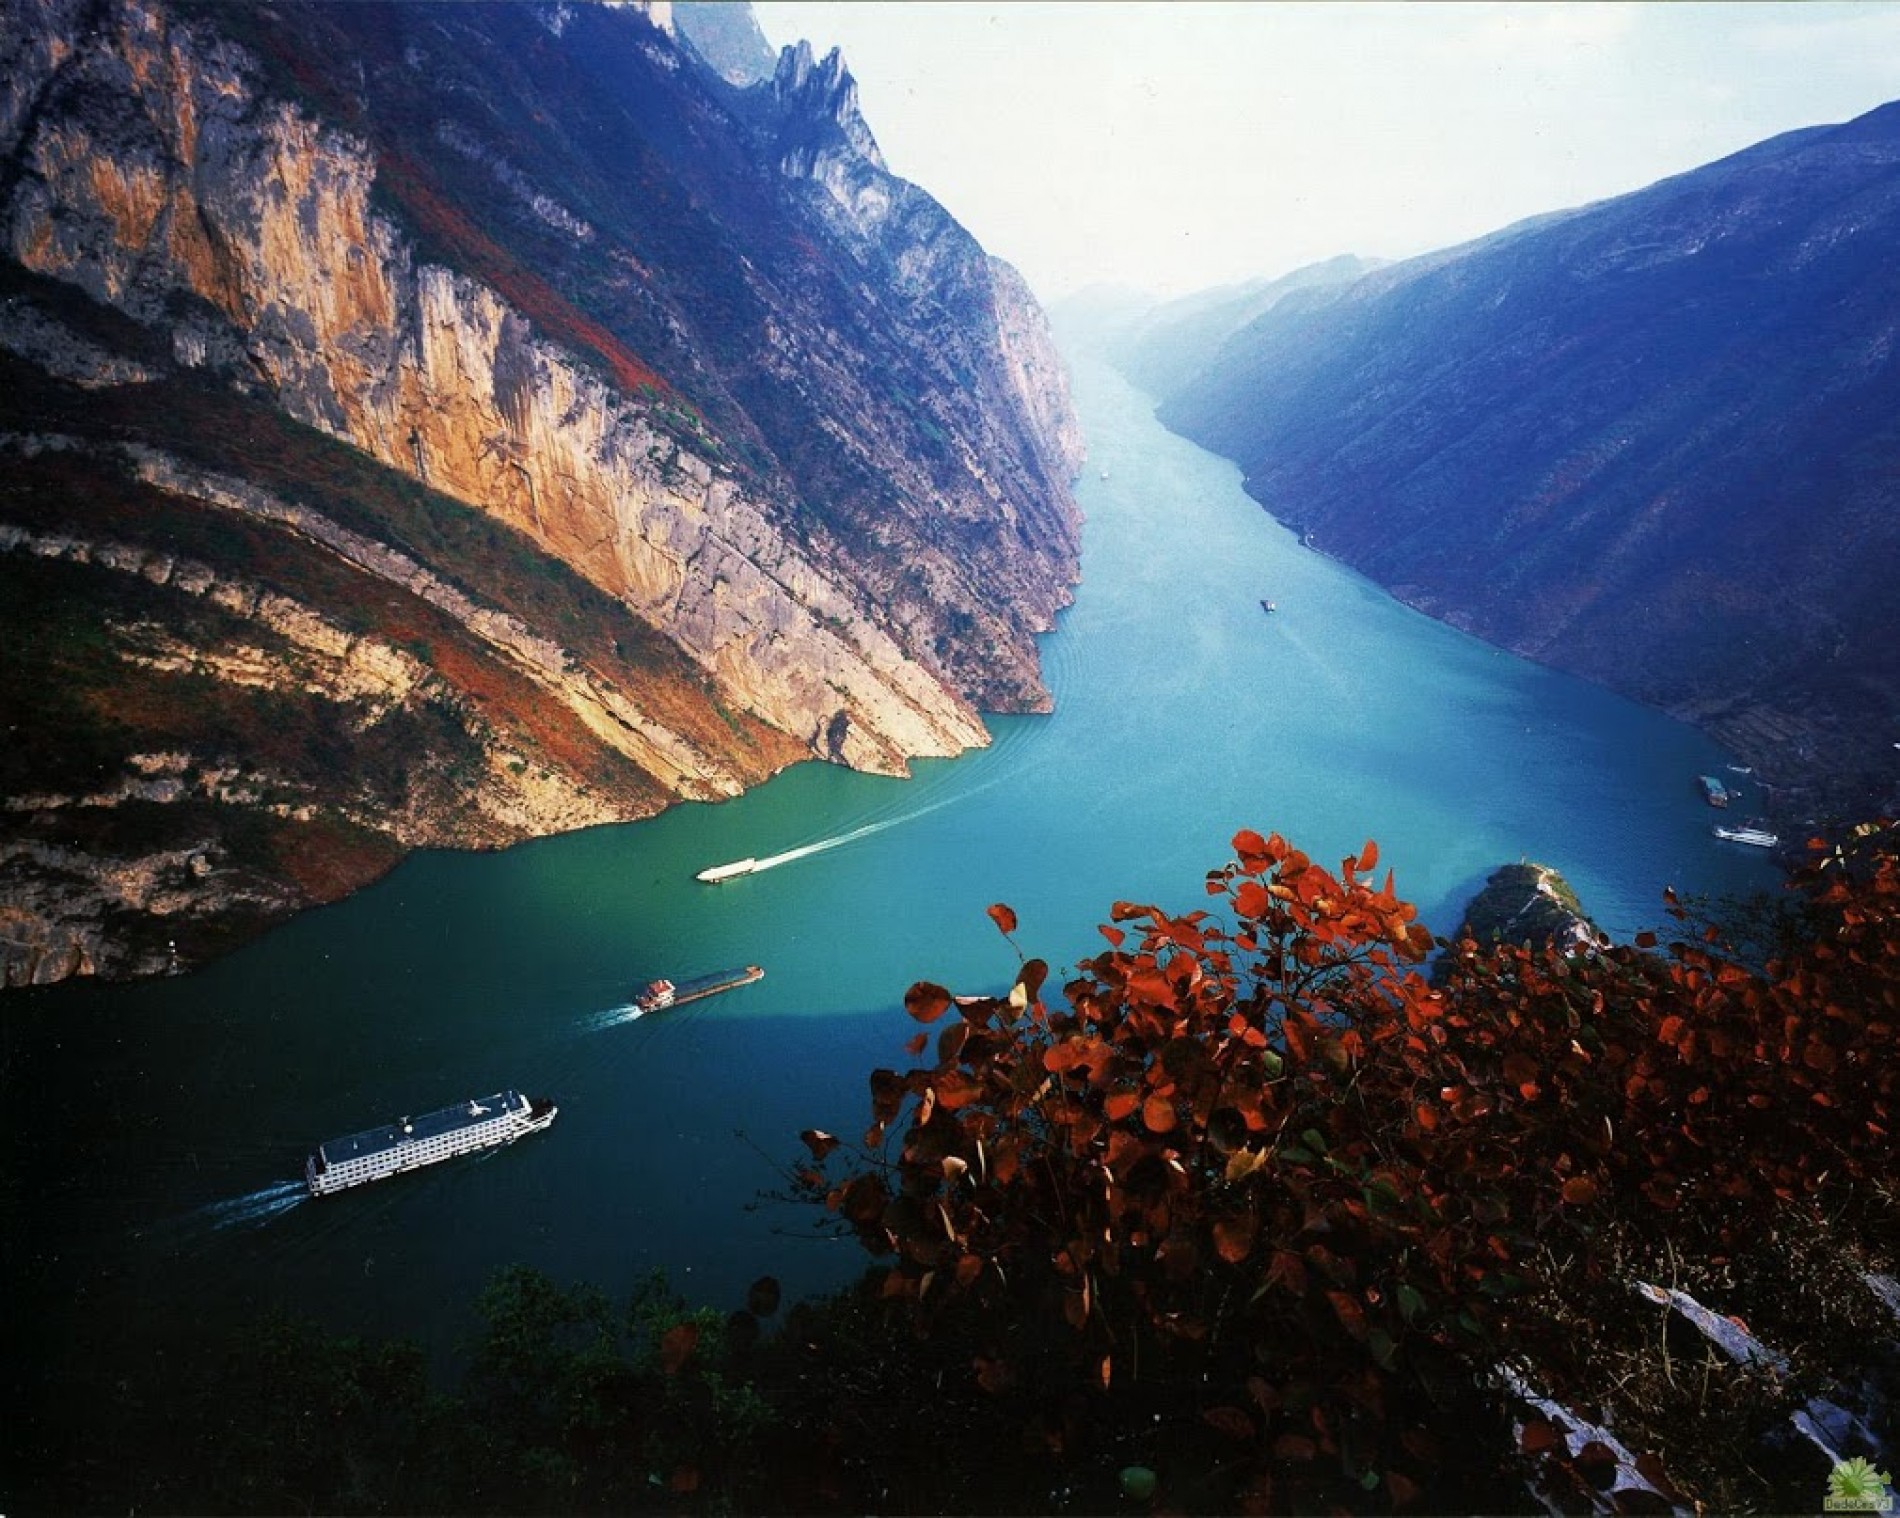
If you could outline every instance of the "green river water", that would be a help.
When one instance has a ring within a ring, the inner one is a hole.
[[[866,1073],[903,1060],[905,986],[924,977],[964,990],[1001,990],[1017,963],[983,909],[1010,902],[1024,949],[1062,967],[1102,946],[1094,930],[1118,897],[1192,910],[1237,828],[1275,829],[1327,862],[1373,838],[1430,925],[1444,933],[1493,867],[1528,856],[1559,867],[1603,927],[1620,937],[1660,922],[1662,887],[1719,894],[1773,885],[1760,856],[1714,840],[1693,780],[1725,757],[1695,732],[1593,687],[1515,659],[1417,614],[1299,542],[1242,493],[1235,469],[1161,429],[1144,398],[1071,341],[1077,400],[1090,448],[1084,583],[1042,650],[1056,714],[993,721],[994,746],[893,781],[805,764],[740,799],[485,854],[420,854],[355,899],[312,913],[205,971],[163,984],[9,994],[4,1023],[6,1262],[12,1390],[85,1387],[122,1348],[288,1306],[350,1330],[412,1334],[441,1351],[466,1330],[475,1293],[497,1267],[516,1260],[622,1292],[656,1266],[689,1298],[729,1309],[764,1272],[798,1292],[841,1282],[865,1263],[852,1245],[817,1242],[797,1209],[758,1201],[808,1125],[855,1135],[867,1124]],[[555,1097],[562,1113],[551,1131],[509,1148],[316,1202],[300,1199],[303,1156],[320,1140],[508,1086]],[[662,1015],[632,1016],[635,988],[751,962],[765,966],[763,982]],[[708,864],[793,853],[774,868],[713,888],[692,880]]]

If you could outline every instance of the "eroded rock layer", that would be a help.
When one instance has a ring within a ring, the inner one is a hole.
[[[138,0],[4,0],[0,13],[0,329],[11,484],[0,500],[0,566],[27,605],[129,605],[125,615],[54,616],[9,672],[0,948],[9,982],[184,965],[231,919],[204,864],[170,897],[113,885],[159,856],[233,861],[257,921],[349,888],[414,844],[492,845],[564,827],[645,815],[675,796],[726,796],[804,754],[883,772],[987,742],[978,711],[1046,709],[1035,649],[1075,580],[1078,519],[1067,487],[1080,455],[1063,373],[1030,293],[923,193],[886,170],[841,59],[788,48],[775,80],[736,88],[675,42],[663,9],[393,5],[225,7]],[[356,841],[323,880],[297,880],[284,837],[324,825]],[[284,706],[331,731],[322,765],[287,751]],[[272,802],[203,778],[249,766],[272,774]],[[133,758],[170,754],[160,802]],[[84,845],[46,843],[82,813],[94,825]],[[405,751],[378,730],[401,718]],[[203,933],[160,931],[202,916]]]

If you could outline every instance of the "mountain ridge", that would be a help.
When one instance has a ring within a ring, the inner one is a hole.
[[[1061,367],[1029,292],[923,193],[885,172],[840,56],[780,55],[785,88],[730,85],[679,43],[666,7],[283,5],[238,10],[189,0],[7,0],[0,12],[0,342],[14,378],[3,445],[37,472],[0,502],[8,570],[36,603],[52,582],[127,611],[84,648],[35,642],[44,663],[9,682],[30,740],[10,768],[0,827],[0,944],[10,982],[184,968],[230,938],[212,883],[226,865],[258,883],[261,920],[361,882],[416,844],[492,846],[550,829],[648,815],[674,796],[731,794],[802,755],[884,772],[988,742],[978,712],[1047,709],[1035,648],[1077,575],[1079,445]],[[202,779],[277,749],[271,727],[304,723],[299,691],[324,708],[330,773],[278,763],[278,810]],[[158,845],[189,861],[162,913],[112,884]],[[285,875],[296,835],[322,826],[352,841],[315,895]],[[404,669],[400,700],[372,699],[343,676],[354,638],[381,669]],[[78,682],[59,722],[37,719],[37,678]],[[383,727],[419,721],[414,775],[399,774]],[[155,664],[143,629],[174,617],[194,631]],[[184,560],[193,582],[221,588],[216,616],[175,597]],[[42,841],[79,823],[95,843],[48,864]],[[840,202],[828,181],[903,212],[874,222]],[[131,758],[164,753],[175,787],[143,785]],[[136,616],[109,570],[136,563]],[[281,599],[302,609],[264,629],[255,608]],[[54,737],[107,772],[80,775]],[[284,629],[332,627],[308,647]]]
[[[1284,303],[1229,341],[1220,361],[1161,400],[1163,421],[1241,464],[1249,492],[1301,532],[1417,607],[1511,650],[1594,680],[1703,726],[1773,780],[1777,813],[1795,822],[1866,814],[1896,800],[1889,717],[1900,703],[1900,669],[1885,632],[1900,619],[1900,525],[1890,480],[1900,449],[1900,370],[1891,362],[1900,286],[1881,250],[1900,222],[1900,110],[1890,105],[1847,124],[1794,132],[1618,198],[1543,218],[1372,273],[1318,301]]]

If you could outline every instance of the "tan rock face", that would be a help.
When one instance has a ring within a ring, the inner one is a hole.
[[[7,982],[173,971],[294,909],[354,889],[412,845],[484,846],[653,812],[673,797],[727,797],[805,753],[883,774],[988,742],[977,710],[1046,710],[1034,639],[1071,595],[1079,520],[1066,487],[1081,457],[1061,365],[1030,293],[921,191],[887,174],[840,58],[811,71],[777,127],[732,114],[667,34],[618,9],[488,10],[453,37],[412,10],[302,5],[178,14],[163,0],[0,0],[0,256],[0,365],[44,379],[44,410],[12,408],[0,451],[62,499],[0,507],[0,556],[35,593],[70,584],[143,610],[102,618],[78,733],[87,768],[48,763],[0,804],[0,956]],[[619,73],[669,101],[681,140],[600,161],[570,158],[560,98],[490,95],[524,27],[536,47],[617,47]],[[121,763],[94,762],[105,733],[129,735]],[[172,720],[178,698],[204,703],[203,726]],[[334,775],[314,771],[309,754],[343,754]]]
[[[716,679],[729,701],[812,743],[813,751],[869,770],[900,772],[908,756],[952,754],[988,741],[974,709],[869,619],[849,586],[799,553],[740,486],[653,422],[651,408],[606,385],[482,283],[415,259],[401,236],[369,204],[377,167],[363,144],[257,95],[241,66],[148,4],[113,5],[109,29],[71,37],[64,71],[101,91],[124,91],[137,123],[107,132],[69,118],[37,123],[22,146],[30,169],[7,212],[13,254],[32,271],[70,281],[138,316],[183,290],[214,305],[236,331],[250,362],[290,413],[508,522],[673,636]]]

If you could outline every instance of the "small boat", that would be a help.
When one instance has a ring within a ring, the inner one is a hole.
[[[1264,612],[1271,614],[1277,612],[1277,604],[1272,600],[1263,598],[1260,603]]]
[[[1709,805],[1717,807],[1727,807],[1732,799],[1732,794],[1718,777],[1706,775],[1698,776],[1698,782]]]
[[[718,883],[754,872],[758,866],[758,859],[751,857],[727,864],[711,867],[697,873],[695,879],[705,883]]]
[[[1729,827],[1717,824],[1712,829],[1714,836],[1726,840],[1764,848],[1773,848],[1780,842],[1777,834],[1757,826]]]
[[[1100,479],[1105,481],[1109,479],[1110,475],[1108,470],[1105,468],[1100,471]]]
[[[643,1013],[671,1008],[756,982],[763,977],[763,969],[757,965],[748,965],[740,969],[722,971],[676,983],[665,978],[651,981],[634,999],[634,1005]]]

